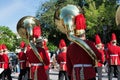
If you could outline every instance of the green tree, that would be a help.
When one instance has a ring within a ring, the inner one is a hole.
[[[69,3],[67,2],[71,3],[75,3],[75,1],[71,0],[51,0],[47,2],[42,5],[38,10],[36,14],[36,16],[39,20],[41,24],[42,32],[42,36],[46,37],[46,39],[47,37],[49,41],[48,46],[48,47],[52,44],[56,46],[57,47],[59,43],[59,41],[62,37],[63,38],[67,41],[68,44],[69,42],[67,39],[66,35],[62,33],[57,29],[55,24],[54,21],[54,14],[56,10],[67,4]]]
[[[0,44],[6,44],[6,45],[8,49],[8,50],[13,51],[15,50],[16,46],[16,37],[15,33],[12,32],[8,27],[4,26],[0,26]]]
[[[87,25],[88,29],[87,27],[88,30],[87,35],[90,37],[94,36],[97,32],[98,33],[102,36],[103,36],[103,30],[104,26],[108,26],[107,27],[106,33],[108,34],[112,31],[116,29],[117,29],[115,22],[115,16],[117,4],[116,5],[116,0],[111,0],[113,1],[109,0],[110,1],[106,0],[86,0],[87,6],[83,6],[84,11],[85,13],[84,12],[87,21]],[[106,37],[110,37],[108,36],[110,35],[106,36]]]
[[[66,39],[67,41],[66,36],[63,37],[64,34],[63,34],[56,29],[56,25],[54,23],[54,15],[55,11],[59,9],[67,4],[74,4],[81,7],[82,9],[82,13],[85,15],[87,23],[87,35],[88,39],[89,39],[93,40],[96,33],[100,34],[101,38],[104,34],[103,33],[103,26],[107,26],[107,30],[106,33],[108,34],[113,31],[118,29],[117,28],[115,22],[115,14],[117,5],[116,4],[116,0],[51,0],[47,2],[40,7],[37,12],[36,16],[40,21],[42,28],[43,32],[43,36],[47,36],[45,37],[49,38],[49,42],[54,43],[52,44],[57,45],[60,38],[62,37]],[[58,42],[55,42],[56,40]],[[109,35],[108,36],[109,38]],[[55,38],[55,41],[54,40]]]

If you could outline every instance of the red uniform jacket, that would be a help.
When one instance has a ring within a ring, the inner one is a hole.
[[[49,52],[49,50],[48,47],[45,45],[44,48],[49,58],[49,59],[50,60],[50,57],[48,52]],[[45,67],[46,70],[49,70],[49,65],[45,65],[44,67]],[[50,61],[49,61],[50,62]]]
[[[96,77],[96,73],[94,67],[92,65],[93,61],[89,55],[87,55],[89,54],[85,52],[85,50],[75,43],[73,43],[68,47],[67,52],[67,70],[68,74],[71,78],[71,80],[74,80],[72,79],[76,78],[76,80],[81,80],[81,79],[80,75],[84,75],[84,80],[90,79]],[[94,49],[93,50],[96,54],[98,59],[100,59],[100,54],[96,47],[95,46],[93,42],[86,40],[85,42],[92,48],[90,49]],[[83,69],[82,67],[83,65]],[[79,66],[81,67],[78,67]]]
[[[66,52],[62,52],[58,54],[57,58],[57,62],[60,66],[60,71],[67,71],[66,60]]]
[[[45,65],[45,69],[48,70],[49,69],[49,65]],[[50,56],[48,56],[49,58],[50,61]],[[46,52],[47,54],[49,53],[47,52]]]
[[[20,69],[25,69],[26,67],[26,62],[27,58],[25,53],[22,51],[18,54],[18,57],[20,65]]]
[[[4,64],[3,56],[4,55],[0,55],[0,68],[3,68],[3,62]]]
[[[99,50],[101,58],[100,56],[101,59],[98,61],[98,67],[102,67],[103,64],[105,60],[105,57],[104,50]]]
[[[26,59],[26,67],[30,67],[29,60],[28,62],[28,58],[27,54],[28,55],[31,48],[28,44],[27,46],[26,55],[27,61]]]
[[[41,64],[40,60],[36,57],[32,49],[29,49],[31,50],[26,53],[28,58],[28,60],[31,65],[30,70],[31,68],[31,74],[32,80],[43,80],[47,80],[47,75],[45,70],[44,65],[39,65]],[[48,55],[43,48],[37,48],[38,51],[40,56],[41,56],[45,65],[49,65],[50,64],[49,60],[50,62],[49,57]],[[36,78],[37,79],[35,79],[35,78]]]
[[[107,55],[107,60],[109,65],[120,65],[120,47],[118,46],[110,45],[108,46]]]
[[[4,64],[4,69],[8,69],[9,67],[9,59],[7,54],[3,54]]]

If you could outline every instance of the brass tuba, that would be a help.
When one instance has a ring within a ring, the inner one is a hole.
[[[33,30],[34,26],[39,26],[40,25],[39,21],[34,17],[32,16],[26,16],[22,18],[18,21],[17,26],[17,31],[20,36],[21,37],[27,40],[28,41],[31,48],[36,56],[40,61],[41,62],[44,64],[42,59],[37,50],[35,46],[35,42],[33,38]]]
[[[117,9],[115,18],[116,20],[117,27],[118,26],[120,26],[120,5]]]
[[[75,28],[74,20],[75,16],[79,14],[81,13],[79,12],[82,12],[81,8],[76,7],[78,6],[72,5],[68,5],[66,6],[59,10],[60,9],[57,9],[54,15],[54,20],[56,25],[59,30],[65,34],[66,34],[67,38],[71,41],[74,42],[84,49],[92,59],[94,63],[94,66],[97,66],[97,58],[94,52],[84,41],[77,37],[75,35],[74,26]]]

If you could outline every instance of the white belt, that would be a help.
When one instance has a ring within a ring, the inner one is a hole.
[[[112,54],[109,56],[118,56],[118,54]]]
[[[66,62],[59,62],[62,64],[66,64]]]
[[[92,64],[76,64],[72,67],[92,67]]]
[[[41,63],[31,63],[31,66],[43,66],[43,64]]]
[[[25,60],[21,60],[18,62],[25,62]]]
[[[5,62],[0,62],[0,63],[4,63]]]

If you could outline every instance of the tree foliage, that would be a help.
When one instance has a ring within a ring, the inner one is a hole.
[[[15,47],[16,43],[16,37],[15,33],[12,32],[8,27],[4,26],[0,26],[0,44],[6,44],[7,48],[9,49],[7,50],[14,51],[16,47],[16,45]]]
[[[42,30],[42,36],[48,38],[49,41],[48,46],[51,50],[55,49],[58,45],[61,38],[65,39],[66,43],[69,44],[69,40],[67,39],[66,35],[62,33],[57,29],[55,24],[54,21],[54,14],[56,10],[60,9],[64,6],[68,4],[73,4],[78,6],[81,7],[82,11],[81,12],[85,15],[87,27],[86,34],[88,39],[94,40],[94,36],[95,34],[99,34],[104,43],[108,42],[110,39],[111,33],[114,32],[115,32],[118,38],[118,42],[120,41],[119,32],[120,34],[119,29],[116,25],[115,20],[115,16],[116,10],[118,6],[116,3],[116,0],[50,0],[46,2],[39,7],[36,14],[36,18],[40,21]],[[5,26],[0,26],[0,44],[6,44],[9,50],[14,51],[17,46],[19,46],[20,41],[24,39],[17,39],[16,35],[7,27]]]
[[[68,2],[67,0],[57,0],[59,1],[53,0],[51,0],[47,2],[42,5],[38,10],[36,14],[36,16],[39,20],[41,24],[42,32],[42,36],[47,37],[49,40],[49,44],[54,44],[52,45],[58,46],[59,42],[59,41],[61,38],[65,39],[68,44],[69,42],[66,37],[66,35],[62,33],[57,29],[55,24],[54,21],[54,14],[57,9],[67,4]],[[69,0],[69,4],[70,3],[74,3],[74,1],[73,0]]]
[[[117,29],[115,22],[115,15],[117,6],[116,4],[116,0],[111,0],[113,1],[109,0],[86,0],[87,5],[88,4],[87,6],[83,6],[83,7],[85,14],[87,22],[87,28],[88,26],[87,30],[88,29],[87,35],[90,37],[94,36],[96,33],[100,34],[103,39],[102,35],[103,37],[104,35],[104,31],[105,25],[107,29],[105,30],[106,32],[106,34],[110,34],[110,32],[111,32],[116,29]],[[107,38],[111,36],[109,35],[105,37],[107,37]]]
[[[82,13],[85,15],[86,19],[87,23],[86,21],[87,27],[87,34],[86,32],[88,39],[94,40],[92,39],[94,39],[94,35],[98,33],[98,35],[99,33],[102,39],[104,34],[108,35],[105,37],[109,39],[107,40],[109,40],[110,35],[107,34],[109,34],[113,31],[117,30],[117,28],[115,22],[115,15],[117,6],[116,1],[117,0],[51,0],[47,2],[42,5],[38,10],[36,14],[36,16],[40,21],[43,33],[43,36],[47,37],[52,44],[57,45],[58,45],[59,39],[62,38],[66,39],[66,41],[69,41],[65,38],[67,37],[58,30],[56,29],[56,25],[54,23],[54,14],[57,9],[59,9],[67,4],[74,4],[81,7],[82,9]],[[108,29],[104,30],[105,26],[107,26],[106,28]],[[64,35],[64,37],[62,36]]]

